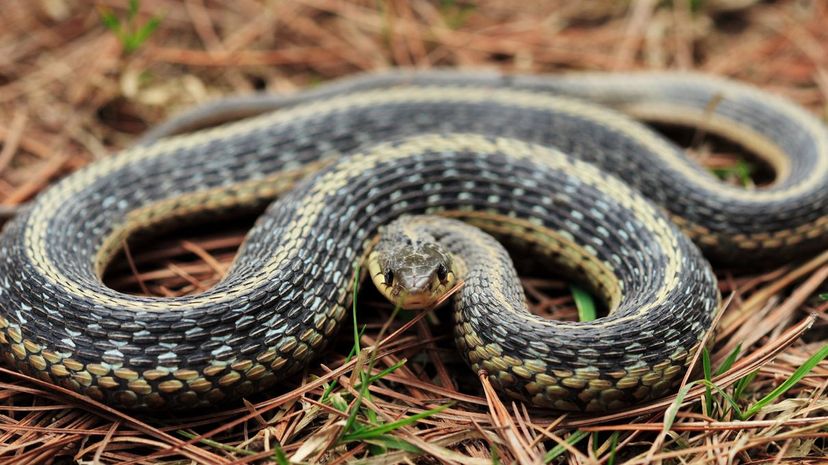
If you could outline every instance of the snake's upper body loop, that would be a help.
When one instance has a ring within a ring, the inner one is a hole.
[[[260,391],[304,367],[335,333],[350,301],[356,262],[362,262],[379,227],[400,216],[427,213],[459,218],[491,233],[529,244],[551,262],[586,279],[608,303],[610,315],[590,323],[552,322],[529,316],[504,252],[482,233],[463,230],[446,243],[470,277],[455,307],[457,343],[472,366],[486,369],[501,391],[536,405],[569,410],[605,410],[656,397],[668,390],[710,326],[719,299],[710,266],[674,222],[712,258],[731,264],[750,259],[761,265],[826,248],[828,237],[828,141],[824,127],[800,108],[747,86],[697,75],[651,75],[538,77],[456,72],[396,72],[352,79],[281,99],[232,100],[185,116],[160,129],[161,133],[189,127],[225,110],[239,117],[275,110],[234,124],[144,144],[86,167],[50,188],[6,227],[0,239],[0,351],[15,367],[100,400],[129,408],[191,408]],[[100,277],[126,237],[153,226],[244,207],[259,207],[275,199],[251,230],[224,280],[198,295],[164,298],[126,295],[105,287]],[[592,100],[649,120],[699,126],[748,146],[777,170],[777,181],[767,188],[748,191],[722,185],[686,157],[682,150],[624,115],[580,100]]]

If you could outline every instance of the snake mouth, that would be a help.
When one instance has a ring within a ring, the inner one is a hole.
[[[457,280],[453,268],[453,258],[447,249],[428,228],[428,222],[421,224],[412,221],[410,217],[402,217],[383,227],[376,244],[367,257],[367,265],[372,281],[381,294],[398,308],[409,310],[431,309],[444,301]]]
[[[373,252],[369,257],[368,267],[371,278],[378,291],[390,302],[396,307],[406,310],[420,310],[433,308],[444,301],[448,292],[453,288],[456,282],[456,277],[453,271],[445,267],[437,266],[427,272],[413,272],[409,269],[399,269],[395,272],[389,267],[381,264],[382,260]]]
[[[375,284],[380,293],[394,305],[404,310],[421,310],[433,308],[445,300],[445,294],[451,290],[455,283],[455,278],[453,273],[449,273],[446,279],[442,281],[430,276],[423,277],[422,281],[417,281],[412,285],[407,285],[396,282],[390,285],[375,280]]]
[[[433,306],[439,301],[439,297],[429,293],[422,293],[420,294],[413,294],[401,295],[396,298],[395,305],[396,305],[405,310],[420,310],[429,308]]]

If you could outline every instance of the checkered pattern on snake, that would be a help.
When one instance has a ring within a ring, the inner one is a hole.
[[[715,278],[699,249],[712,261],[757,267],[824,249],[828,240],[828,147],[824,126],[797,106],[747,86],[706,76],[666,74],[527,76],[432,71],[394,72],[349,79],[292,96],[231,99],[176,119],[149,136],[173,132],[216,115],[258,116],[212,129],[146,143],[93,164],[56,183],[6,226],[0,238],[0,353],[17,369],[108,403],[126,408],[187,408],[216,403],[271,388],[288,375],[303,369],[338,329],[351,299],[356,263],[363,261],[380,226],[402,215],[425,213],[460,218],[490,233],[529,244],[553,265],[585,278],[608,303],[610,315],[587,323],[546,321],[526,314],[521,290],[502,250],[479,232],[452,232],[469,276],[454,308],[458,347],[473,367],[484,369],[500,391],[538,406],[567,410],[608,410],[657,397],[669,391],[710,327],[718,302]],[[225,280],[201,294],[172,298],[125,295],[103,286],[100,276],[124,239],[140,230],[240,208],[257,208],[272,202],[247,237]],[[748,147],[774,168],[777,180],[769,187],[749,191],[723,185],[687,158],[681,149],[618,111],[651,121],[698,126]]]

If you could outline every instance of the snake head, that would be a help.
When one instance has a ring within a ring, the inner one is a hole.
[[[381,231],[380,239],[369,256],[368,267],[372,280],[379,291],[395,305],[408,310],[431,308],[455,285],[456,277],[453,271],[451,254],[432,237],[399,227],[395,222]]]

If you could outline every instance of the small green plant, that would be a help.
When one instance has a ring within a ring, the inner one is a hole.
[[[422,452],[419,448],[399,438],[389,434],[402,427],[412,425],[420,420],[434,415],[452,406],[452,402],[392,422],[384,423],[382,418],[366,404],[370,404],[371,396],[369,389],[372,384],[395,372],[405,364],[407,360],[403,359],[372,376],[376,353],[375,349],[368,352],[361,347],[360,338],[364,327],[359,329],[357,318],[357,296],[359,288],[360,269],[357,264],[354,272],[352,315],[354,328],[353,345],[348,358],[358,357],[357,364],[354,369],[358,370],[359,380],[354,386],[357,392],[354,397],[347,391],[335,392],[336,382],[334,381],[326,387],[322,397],[322,402],[329,402],[336,409],[348,415],[338,438],[340,444],[352,442],[365,442],[370,444],[371,455],[378,455],[393,449],[416,453]],[[396,307],[391,317],[392,321],[402,308]],[[350,404],[344,399],[352,397]]]
[[[734,387],[733,394],[729,395],[720,387],[711,381],[712,377],[708,366],[704,367],[705,378],[691,382],[682,387],[677,394],[675,399],[665,412],[662,432],[666,433],[672,426],[679,408],[692,387],[700,384],[705,386],[706,390],[704,398],[707,405],[711,407],[712,391],[716,391],[729,405],[738,420],[747,420],[759,412],[763,408],[773,402],[803,379],[808,373],[828,356],[828,345],[826,345],[804,362],[790,377],[761,399],[744,409],[739,407],[738,400],[743,396],[745,388],[757,377],[758,371],[752,372],[739,380]],[[735,360],[736,356],[732,352],[722,365],[726,366],[732,364],[731,360]],[[703,363],[709,364],[709,355],[705,356],[703,351]],[[720,367],[716,374],[727,370]]]
[[[579,321],[586,322],[595,320],[597,315],[595,303],[592,295],[583,289],[575,285],[571,285],[570,288],[576,307],[578,311]]]
[[[744,395],[746,388],[751,384],[758,374],[758,370],[756,370],[739,379],[735,385],[733,395],[734,400],[740,400]]]
[[[718,376],[724,373],[732,367],[741,351],[741,344],[738,344],[714,372],[712,370],[710,354],[707,348],[703,348],[702,356],[703,372],[705,384],[705,412],[708,416],[712,415],[714,400],[711,387],[715,384],[711,381],[714,376]]]
[[[742,187],[749,187],[753,186],[753,182],[751,175],[754,171],[754,166],[746,161],[741,159],[732,166],[711,169],[712,173],[722,180],[726,180],[735,178]]]
[[[743,419],[748,419],[757,413],[763,408],[768,405],[795,385],[823,360],[828,356],[828,345],[825,345],[818,351],[803,363],[791,376],[771,392],[748,408],[740,417]]]
[[[703,373],[705,381],[707,381],[705,388],[705,414],[710,415],[713,407],[713,398],[710,386],[712,384],[712,372],[710,356],[708,349],[704,346],[702,353]]]
[[[716,370],[715,376],[721,375],[727,371],[732,367],[741,351],[741,343],[739,343],[731,352]]]
[[[475,11],[475,7],[474,3],[468,3],[458,2],[454,0],[442,0],[439,4],[439,10],[447,26],[451,29],[459,29],[467,22],[469,18]]]
[[[115,34],[121,43],[125,54],[129,54],[135,52],[152,34],[160,24],[161,20],[158,16],[151,17],[147,22],[140,26],[135,22],[140,5],[140,0],[129,0],[126,17],[123,21],[119,18],[111,10],[102,7],[98,9],[103,24]]]
[[[490,447],[490,453],[492,460],[492,465],[502,465],[502,463],[499,458],[497,446],[493,443],[492,443]]]

